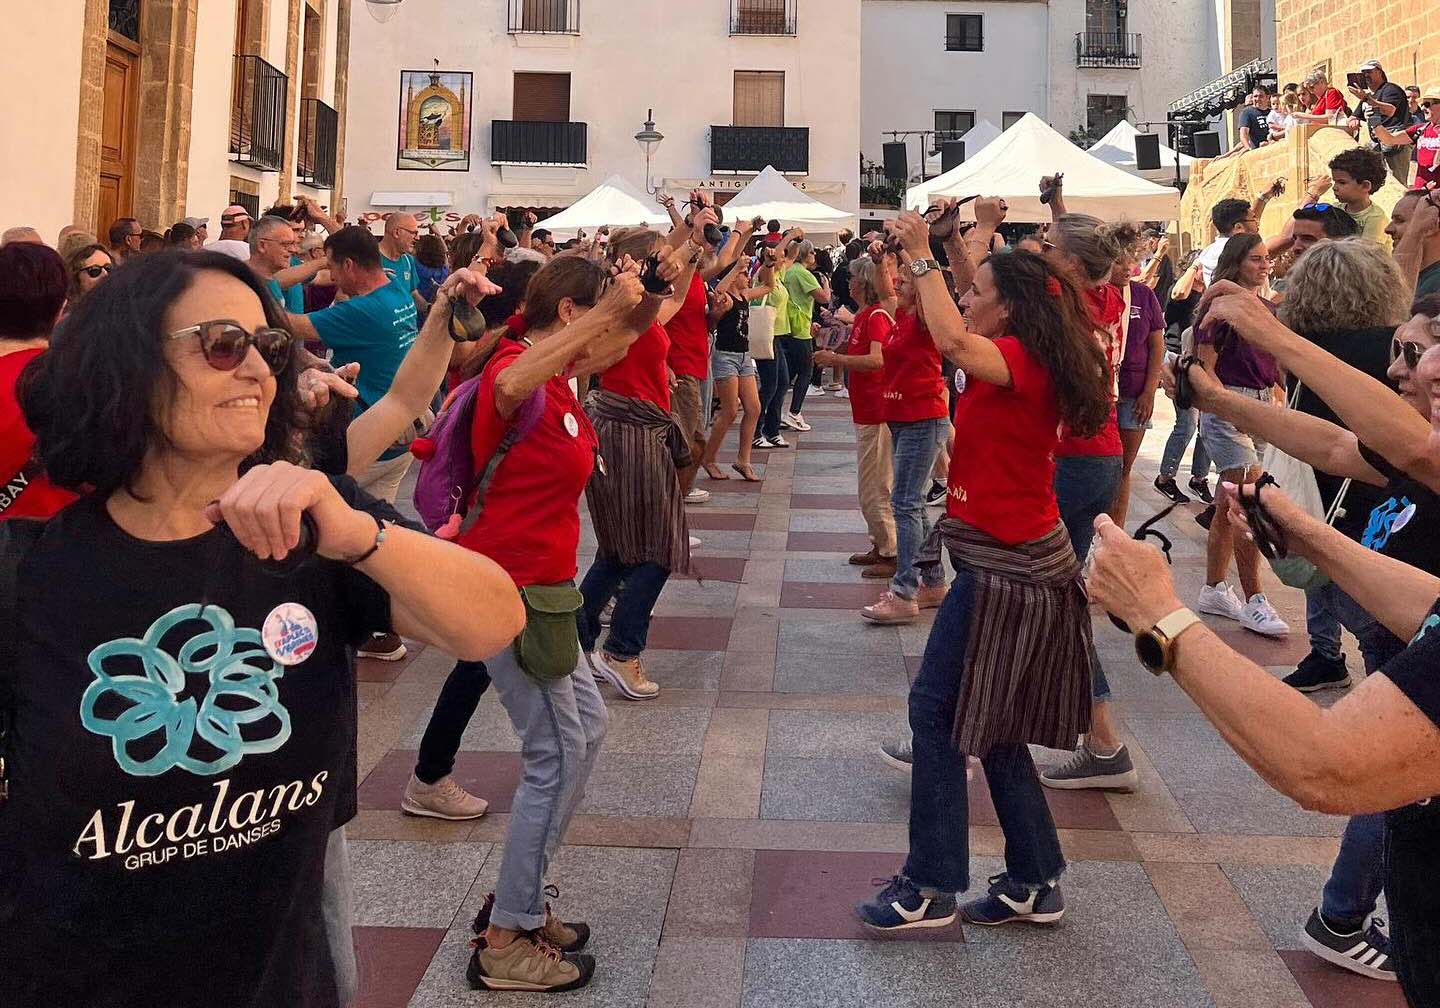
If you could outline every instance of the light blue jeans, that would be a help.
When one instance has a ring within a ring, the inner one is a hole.
[[[936,564],[922,572],[915,564],[915,559],[931,529],[924,496],[931,483],[933,466],[948,433],[948,419],[942,417],[927,420],[888,423],[892,441],[894,478],[892,505],[897,537],[896,573],[891,581],[891,590],[895,595],[908,599],[914,599],[923,580],[927,587],[940,586],[944,581],[943,564]]]
[[[608,712],[593,679],[582,661],[570,677],[541,686],[523,674],[509,646],[484,662],[522,745],[523,777],[515,793],[491,920],[498,927],[514,930],[539,929],[545,922],[544,880],[550,862],[583,795],[608,727]]]
[[[1210,470],[1210,461],[1202,439],[1195,438],[1199,420],[1198,409],[1192,408],[1186,410],[1177,409],[1175,422],[1164,449],[1160,466],[1161,477],[1175,478],[1186,450],[1193,438],[1194,444],[1191,467],[1192,478],[1207,478]]]

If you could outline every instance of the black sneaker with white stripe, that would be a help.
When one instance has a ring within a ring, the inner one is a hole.
[[[1372,979],[1397,981],[1396,969],[1390,954],[1388,935],[1382,930],[1383,922],[1376,918],[1366,927],[1343,932],[1334,930],[1317,908],[1312,913],[1305,927],[1302,942],[1306,948],[1319,957],[1339,967]]]

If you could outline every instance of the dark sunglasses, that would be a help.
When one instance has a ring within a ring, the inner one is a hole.
[[[77,270],[77,275],[82,274],[92,279],[97,279],[104,275],[111,273],[113,269],[113,264],[106,263],[84,267]]]
[[[280,373],[289,364],[293,335],[282,328],[262,327],[252,333],[233,320],[220,319],[208,321],[169,333],[167,339],[179,339],[194,335],[199,337],[201,349],[207,363],[216,370],[228,372],[237,369],[244,360],[251,346],[255,347],[274,375]]]
[[[1419,343],[1412,341],[1404,341],[1392,337],[1391,356],[1391,361],[1403,356],[1406,366],[1412,371],[1416,369],[1425,349]]]

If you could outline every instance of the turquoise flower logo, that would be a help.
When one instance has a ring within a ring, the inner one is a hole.
[[[202,776],[219,774],[237,765],[246,754],[274,752],[283,746],[291,734],[290,716],[279,700],[278,682],[284,671],[265,651],[258,630],[238,627],[224,608],[191,604],[175,608],[152,624],[143,638],[123,638],[95,647],[87,661],[96,679],[81,696],[81,724],[92,733],[110,738],[117,765],[131,776],[158,776],[175,767]],[[177,626],[191,622],[205,623],[211,629],[194,634],[172,657],[160,644]],[[206,676],[209,688],[199,702],[192,696],[181,699],[189,676]],[[197,734],[204,744],[201,755],[191,754]],[[144,674],[132,673],[137,660]]]

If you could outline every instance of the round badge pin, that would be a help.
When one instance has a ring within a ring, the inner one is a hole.
[[[299,603],[282,603],[274,608],[267,616],[261,630],[262,643],[267,654],[280,665],[293,666],[302,663],[313,653],[318,642],[318,624],[310,610]]]
[[[564,416],[564,426],[571,437],[578,437],[579,431],[579,425],[577,420],[573,413],[567,412]]]
[[[954,375],[954,386],[957,394],[963,394],[967,386],[967,378],[965,372],[957,369]]]

